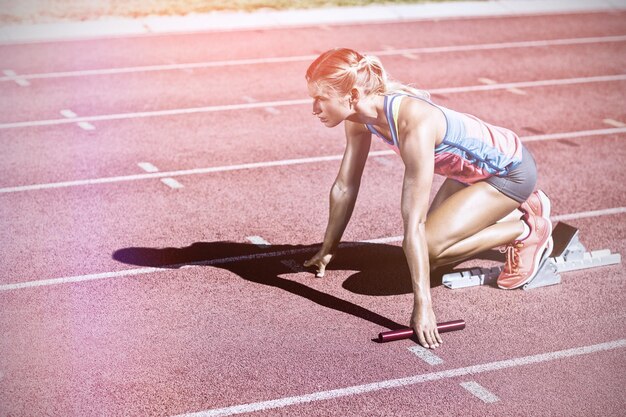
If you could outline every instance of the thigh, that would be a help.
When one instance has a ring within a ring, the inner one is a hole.
[[[429,210],[429,214],[435,210],[446,200],[451,196],[457,192],[469,186],[468,185],[452,179],[447,178],[442,184],[436,194],[431,204]]]
[[[519,206],[518,202],[500,192],[486,182],[481,181],[466,187],[458,191],[445,200],[436,208],[429,213],[426,223],[426,234],[430,250],[434,252],[441,252],[454,244],[475,234],[489,226],[494,224]]]

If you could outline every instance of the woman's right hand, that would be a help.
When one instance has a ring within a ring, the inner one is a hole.
[[[314,267],[316,270],[316,277],[321,278],[324,276],[326,267],[332,259],[334,255],[332,254],[326,253],[321,250],[318,253],[308,260],[304,262],[304,267]]]

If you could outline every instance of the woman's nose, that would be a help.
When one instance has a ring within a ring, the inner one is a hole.
[[[312,112],[313,115],[318,115],[320,112],[319,106],[316,99],[313,103]]]

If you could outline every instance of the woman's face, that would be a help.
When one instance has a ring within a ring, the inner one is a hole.
[[[331,90],[320,88],[320,86],[315,83],[309,83],[308,86],[309,95],[313,98],[313,115],[317,116],[326,127],[335,127],[346,119],[351,113],[351,109],[349,103],[349,94],[343,97],[339,97]]]

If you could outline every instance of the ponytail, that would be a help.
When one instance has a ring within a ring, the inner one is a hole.
[[[381,62],[377,57],[369,55],[362,55],[354,50],[343,48],[336,48],[322,54],[309,66],[305,77],[307,82],[325,86],[338,95],[348,94],[353,87],[361,87],[365,95],[376,94],[383,94],[404,93],[426,99],[430,98],[429,92],[404,84],[390,78],[386,72]]]

